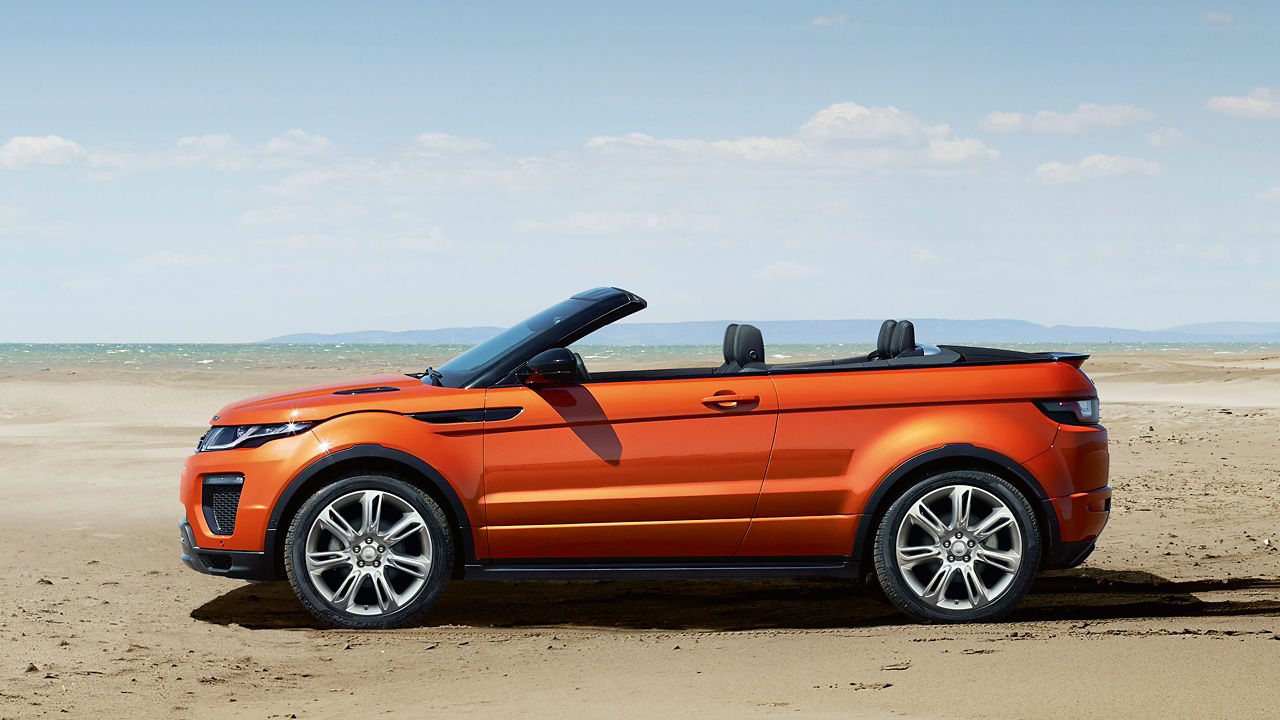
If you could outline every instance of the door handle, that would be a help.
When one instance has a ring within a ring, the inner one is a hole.
[[[727,392],[708,397],[704,397],[701,401],[703,404],[716,406],[724,408],[735,408],[739,403],[748,404],[754,404],[759,402],[759,395],[746,395]]]

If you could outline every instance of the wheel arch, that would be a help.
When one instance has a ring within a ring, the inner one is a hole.
[[[1006,456],[991,450],[964,443],[957,443],[942,446],[919,454],[900,464],[878,484],[865,505],[855,532],[853,556],[864,573],[873,566],[872,557],[875,529],[892,503],[920,479],[942,472],[957,470],[976,470],[990,473],[1009,482],[1027,498],[1040,528],[1042,528],[1041,561],[1052,556],[1051,550],[1057,547],[1059,535],[1057,516],[1045,491],[1037,479],[1024,467]]]
[[[284,578],[283,537],[289,524],[303,503],[317,491],[353,471],[385,472],[393,474],[423,491],[440,505],[456,533],[454,575],[460,577],[461,569],[474,555],[470,523],[465,508],[456,492],[444,477],[426,462],[405,452],[375,444],[358,444],[329,454],[312,462],[291,480],[277,499],[269,517],[264,540],[264,550],[278,578]]]

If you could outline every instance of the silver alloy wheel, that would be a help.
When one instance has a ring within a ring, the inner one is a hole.
[[[911,591],[922,601],[944,610],[969,610],[983,607],[996,600],[1012,583],[1022,563],[1023,537],[1013,512],[999,497],[983,489],[968,485],[947,485],[931,491],[912,505],[897,528],[894,557],[900,574]]]
[[[406,501],[394,494],[378,490],[359,490],[341,496],[324,507],[310,527],[305,544],[306,570],[312,585],[328,604],[340,612],[366,616],[376,616],[393,612],[411,602],[425,587],[431,564],[432,542],[426,523],[418,511]]]

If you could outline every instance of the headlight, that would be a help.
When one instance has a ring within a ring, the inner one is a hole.
[[[257,447],[272,439],[299,434],[310,428],[314,424],[309,422],[288,422],[283,423],[260,425],[216,426],[211,427],[200,440],[197,446],[197,452],[202,452],[247,447]]]

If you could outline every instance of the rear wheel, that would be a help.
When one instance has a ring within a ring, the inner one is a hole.
[[[452,571],[453,541],[445,514],[436,502],[421,490],[393,476],[377,474],[351,475],[317,492],[303,504],[291,523],[285,542],[286,573],[295,592],[306,608],[321,621],[339,628],[376,629],[404,626],[427,611],[445,587]]]
[[[874,556],[876,571],[881,587],[892,602],[913,617],[934,622],[981,622],[997,620],[1012,611],[1025,597],[1038,570],[1041,541],[1035,517],[1026,498],[1006,480],[981,471],[950,471],[931,476],[912,487],[891,505],[877,528]]]

